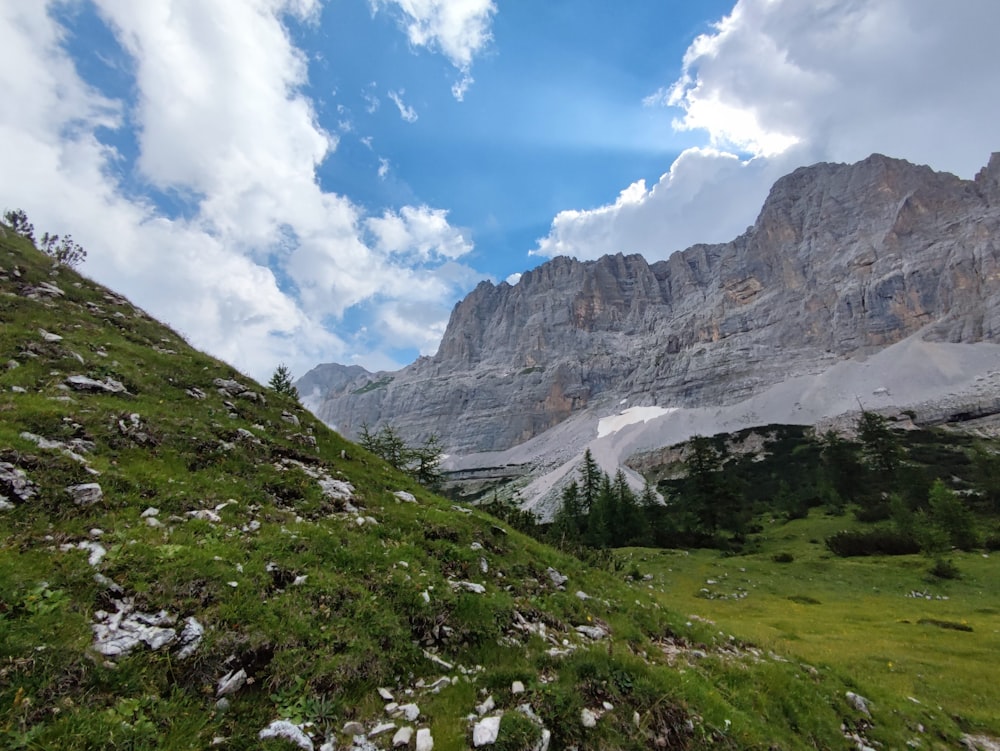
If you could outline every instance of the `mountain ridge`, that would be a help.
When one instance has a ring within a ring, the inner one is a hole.
[[[525,273],[517,284],[482,282],[455,306],[438,352],[395,372],[365,375],[321,396],[312,391],[307,403],[320,418],[351,436],[362,423],[390,422],[412,438],[438,432],[451,454],[503,451],[534,438],[584,410],[608,411],[624,400],[633,406],[685,407],[733,404],[789,377],[819,373],[847,357],[866,356],[918,332],[926,339],[949,342],[995,341],[1000,325],[1000,252],[994,239],[1000,234],[1000,154],[994,154],[972,181],[877,154],[852,165],[824,163],[800,168],[776,181],[753,226],[729,243],[695,245],[656,263],[620,253],[584,263],[561,256]],[[320,365],[303,379],[316,380],[326,367]]]

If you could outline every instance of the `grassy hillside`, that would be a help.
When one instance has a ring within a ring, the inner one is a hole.
[[[298,405],[189,347],[181,338],[118,296],[48,259],[9,231],[0,236],[0,594],[0,747],[37,749],[382,748],[426,748],[428,734],[437,750],[470,748],[481,717],[501,717],[495,749],[851,748],[858,743],[948,749],[966,729],[945,711],[927,712],[859,664],[786,654],[758,624],[695,619],[689,598],[628,585],[619,575],[593,570],[481,513],[434,496],[317,422]],[[966,718],[987,730],[1000,731],[981,713]],[[867,710],[847,692],[878,697]]]

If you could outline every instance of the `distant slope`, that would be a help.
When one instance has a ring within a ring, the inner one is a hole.
[[[960,731],[951,718],[926,714],[900,696],[882,700],[869,720],[846,696],[847,689],[864,692],[863,677],[843,678],[821,665],[807,668],[742,642],[706,622],[662,610],[642,585],[631,586],[503,527],[495,519],[430,494],[321,424],[299,406],[197,351],[130,302],[50,260],[0,227],[0,600],[0,748],[77,749],[429,748],[458,750],[497,730],[497,749],[832,748],[845,746],[844,731],[898,749],[923,722],[930,738],[954,742]]]

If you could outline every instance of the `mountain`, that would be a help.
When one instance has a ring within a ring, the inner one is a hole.
[[[798,169],[775,183],[754,225],[730,243],[692,246],[652,265],[638,255],[612,255],[588,263],[560,257],[524,274],[516,285],[483,282],[455,307],[438,352],[394,373],[363,374],[307,403],[321,419],[350,435],[363,423],[389,422],[414,439],[436,431],[460,467],[518,461],[515,447],[546,443],[545,435],[568,420],[581,426],[570,441],[577,450],[596,433],[597,422],[626,406],[665,410],[732,407],[796,378],[818,376],[847,361],[859,361],[912,336],[929,343],[997,342],[1000,323],[1000,156],[996,153],[973,181],[877,154],[852,165],[824,163]],[[311,382],[342,366],[320,366],[306,376]],[[892,386],[908,378],[902,373],[885,373]],[[553,441],[562,448],[568,439],[567,428]]]

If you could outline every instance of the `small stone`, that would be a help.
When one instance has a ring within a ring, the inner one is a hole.
[[[98,483],[86,483],[67,487],[66,490],[73,498],[73,502],[77,505],[82,506],[91,506],[101,501],[103,494],[101,487]]]
[[[581,711],[581,725],[585,728],[592,728],[596,726],[597,721],[597,717],[595,713],[589,709],[586,708]]]
[[[525,693],[525,687],[522,681],[517,680],[512,682],[511,690],[512,694],[516,695]]]
[[[154,517],[159,514],[159,509],[153,507],[149,507],[140,514],[140,518],[145,518]]]
[[[368,734],[369,737],[376,737],[396,729],[396,725],[393,723],[380,723],[371,729]]]
[[[405,747],[409,745],[413,733],[413,729],[407,726],[403,726],[395,733],[392,739],[392,744],[394,748]]]
[[[392,693],[386,688],[380,687],[378,689],[378,693],[381,698],[386,701],[393,701],[394,697]]]
[[[59,335],[51,333],[42,328],[38,329],[39,333],[44,341],[52,343],[62,341],[63,337]]]
[[[553,584],[557,587],[562,587],[567,582],[569,577],[562,574],[552,567],[549,567],[546,572]]]
[[[237,671],[232,671],[228,673],[219,680],[216,693],[217,697],[227,696],[234,693],[244,686],[247,680],[247,674],[242,668]]]
[[[871,716],[869,705],[869,701],[865,697],[850,691],[846,692],[846,697],[852,706],[858,711],[867,716]]]
[[[406,491],[397,491],[392,494],[398,499],[403,502],[410,503],[417,503],[416,497],[412,494]]]
[[[314,745],[310,738],[304,733],[300,727],[287,720],[278,720],[273,722],[266,728],[260,731],[258,735],[259,739],[263,740],[269,738],[279,738],[287,740],[293,743],[305,751],[314,751]]]
[[[231,704],[229,699],[225,697],[221,697],[216,703],[216,708],[221,712],[225,712],[230,708]]]
[[[433,738],[431,732],[428,728],[422,728],[417,730],[416,738],[415,751],[432,751],[434,744]]]
[[[497,740],[499,733],[501,717],[497,716],[485,718],[475,724],[473,731],[473,745],[477,747],[494,744]]]
[[[484,715],[492,711],[495,707],[495,702],[493,696],[491,695],[480,704],[476,706],[476,710],[479,715]]]
[[[603,701],[602,705],[605,711],[612,711],[614,708],[613,704],[607,701]]]
[[[414,722],[418,719],[420,712],[418,705],[414,703],[409,703],[404,705],[399,706],[397,710],[408,722]]]
[[[348,721],[343,727],[342,733],[351,736],[357,736],[365,734],[364,726],[360,723],[356,721]]]

